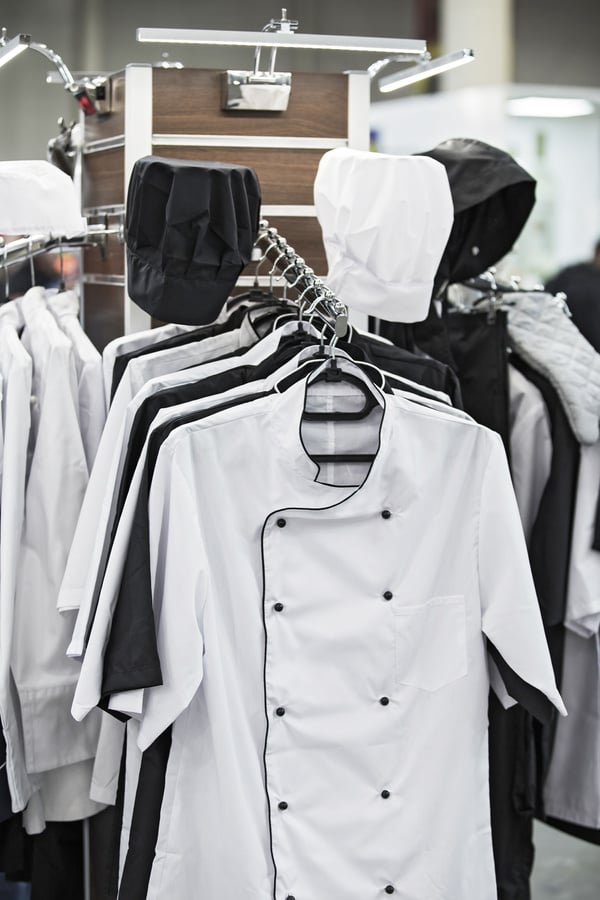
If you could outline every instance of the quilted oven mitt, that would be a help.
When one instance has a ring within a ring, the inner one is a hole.
[[[566,313],[563,301],[551,294],[541,292],[514,294],[514,305],[508,306],[508,335],[510,345],[525,361],[549,380],[558,393],[574,434],[581,444],[594,444],[600,437],[600,356],[580,332]]]

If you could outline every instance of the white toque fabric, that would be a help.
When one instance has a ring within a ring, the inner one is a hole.
[[[40,233],[60,237],[74,237],[85,231],[86,221],[81,215],[76,188],[70,177],[55,166],[43,160],[18,160],[14,161],[0,161],[0,233],[8,235],[27,235]]]
[[[417,156],[399,156],[340,148],[324,153],[320,162],[314,186],[314,197],[317,215],[321,225],[329,269],[327,283],[341,301],[350,307],[387,320],[407,323],[421,321],[427,317],[435,276],[453,224],[454,210],[445,166],[430,158]]]

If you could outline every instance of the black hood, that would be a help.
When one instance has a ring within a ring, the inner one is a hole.
[[[454,223],[435,279],[434,296],[443,284],[457,282],[476,276],[495,264],[510,251],[526,223],[535,202],[535,179],[520,166],[508,153],[475,139],[457,138],[444,141],[431,150],[418,154],[438,160],[446,168],[455,210]]]

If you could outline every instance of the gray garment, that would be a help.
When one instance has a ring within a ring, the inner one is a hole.
[[[600,828],[600,640],[598,633],[586,639],[566,628],[562,686],[561,691],[569,716],[558,721],[552,759],[544,791],[544,806],[547,815],[567,822],[596,829]]]
[[[552,758],[544,792],[544,805],[547,815],[575,824],[597,829],[600,825],[600,553],[591,548],[598,484],[600,477],[600,441],[591,446],[582,446],[573,529],[565,626],[565,638],[562,685],[562,693],[569,717],[558,722]]]

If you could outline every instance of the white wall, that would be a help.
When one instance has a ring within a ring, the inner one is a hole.
[[[504,272],[523,275],[526,284],[545,280],[562,265],[589,257],[594,243],[600,236],[600,91],[563,88],[561,94],[584,95],[596,101],[597,111],[595,115],[565,119],[527,118],[509,117],[505,111],[505,101],[509,94],[549,93],[545,87],[532,85],[526,87],[512,85],[505,88],[473,88],[429,96],[400,99],[372,106],[371,127],[376,135],[376,148],[382,152],[403,154],[424,151],[451,137],[468,137],[477,138],[507,151],[537,180],[536,205],[513,253],[505,261]]]

